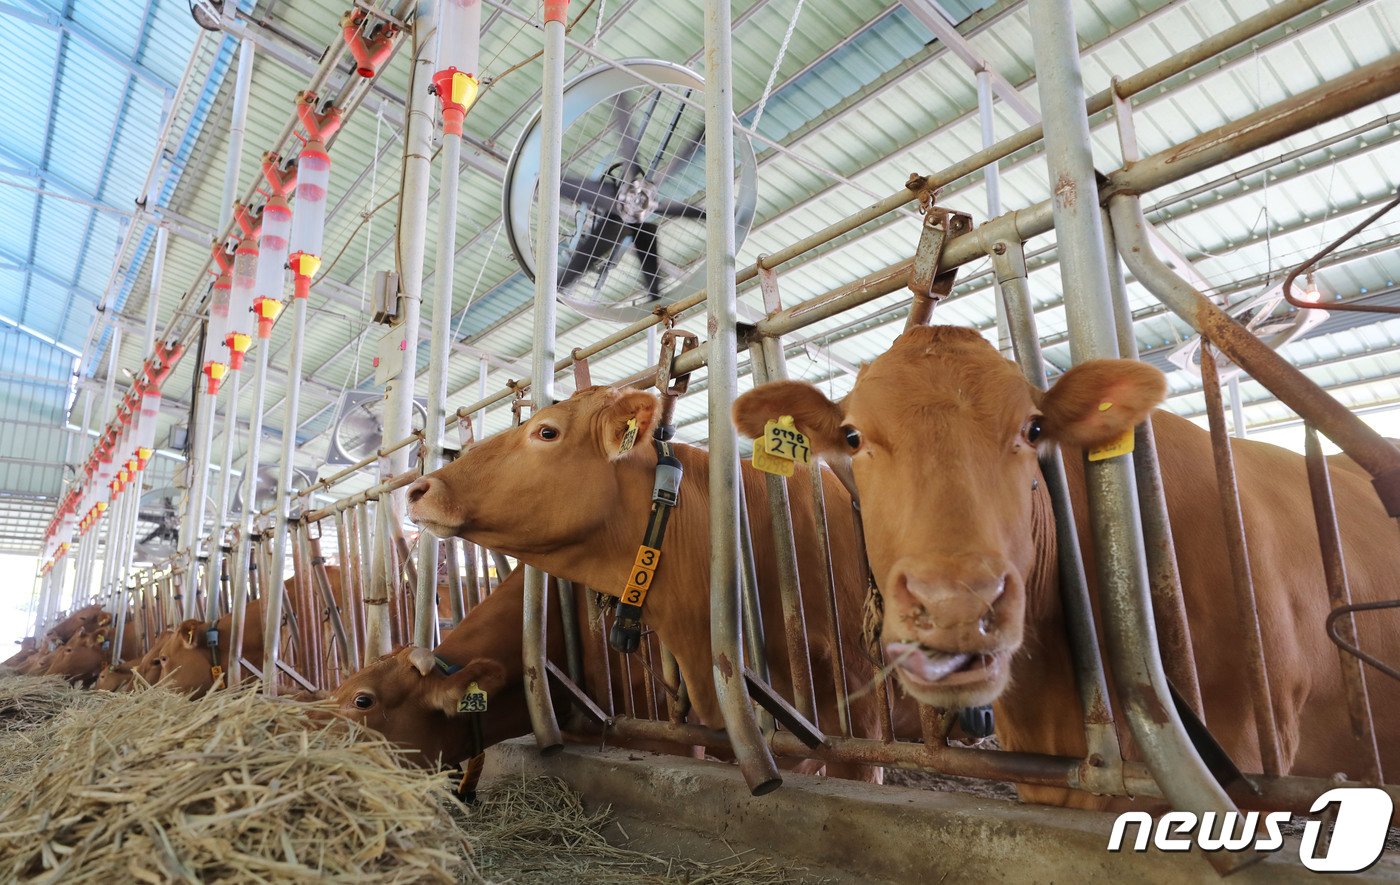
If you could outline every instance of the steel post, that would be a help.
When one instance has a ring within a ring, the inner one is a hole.
[[[227,167],[222,190],[218,228],[220,232],[228,230],[233,219],[233,206],[237,189],[246,124],[249,95],[255,50],[255,44],[246,37],[240,41],[239,56],[235,80],[227,154]]]
[[[253,519],[256,511],[257,481],[260,465],[263,416],[268,369],[271,347],[270,338],[261,338],[257,341],[253,385],[254,393],[242,479],[242,504],[232,563],[231,615],[232,647],[241,650],[244,635],[252,556]],[[240,655],[230,655],[229,685],[241,683],[241,669]]]
[[[1140,504],[1148,574],[1159,644],[1168,681],[1204,723],[1204,713],[1191,636],[1152,422],[1150,417],[1135,429],[1134,467]],[[1105,210],[1101,214],[1109,272],[1110,289],[1120,356],[1129,359],[1138,359],[1138,350],[1122,267],[1113,230]]]
[[[976,71],[979,119],[983,149],[991,148],[996,142],[994,122],[992,72],[985,68]],[[1005,302],[998,282],[993,281],[993,296],[997,335],[997,345],[1000,352],[1010,359],[1012,346]],[[999,160],[988,164],[983,170],[983,179],[987,201],[987,218],[992,219],[1001,215]]]
[[[1104,792],[1122,791],[1121,751],[1103,664],[1062,454],[1057,447],[1050,447],[1041,457],[1041,470],[1054,514],[1060,595],[1069,631],[1071,654],[1085,728],[1087,760],[1098,758],[1099,765],[1086,764],[1082,776],[1089,788]],[[1023,244],[1013,239],[993,239],[988,250],[1005,305],[1010,336],[1019,366],[1029,383],[1042,391],[1048,388],[1047,377],[1029,290]],[[992,223],[988,236],[996,230]]]
[[[1132,456],[1124,455],[1084,464],[1100,592],[1113,673],[1130,727],[1149,766],[1174,808],[1199,812],[1236,810],[1197,754],[1175,712],[1159,657],[1151,612]],[[1074,363],[1118,355],[1107,264],[1071,0],[1029,0],[1035,57],[1043,117],[1052,207]],[[1216,851],[1207,856],[1219,872],[1231,871],[1262,857],[1252,852],[1237,854]]]
[[[304,343],[308,310],[307,297],[292,297],[292,322],[288,360],[283,427],[275,508],[271,557],[268,571],[263,574],[264,600],[264,641],[263,688],[267,694],[275,696],[278,688],[277,665],[281,650],[281,626],[285,594],[284,575],[287,550],[294,462],[295,457]],[[263,342],[262,350],[269,350],[268,342]]]
[[[116,508],[109,507],[109,511],[89,533],[95,539],[98,531],[105,527],[107,531],[103,557],[103,565],[97,594],[99,598],[104,595],[115,569],[112,524],[116,517]],[[99,415],[113,415],[114,388],[123,336],[121,327],[113,324],[106,379],[104,383],[102,408]],[[89,576],[87,589],[91,590],[91,576]],[[97,544],[93,543],[93,553],[95,558]],[[80,598],[75,594],[75,605]]]
[[[223,577],[224,566],[218,552],[223,545],[224,522],[230,511],[230,496],[233,483],[232,473],[233,451],[238,434],[238,401],[241,390],[241,370],[230,369],[224,415],[224,435],[219,476],[215,497],[215,514],[211,525],[210,548],[210,600],[205,617],[210,624],[214,623],[220,613],[217,589]]]
[[[732,69],[732,0],[705,0],[705,103],[707,271],[709,350],[708,418],[710,449],[710,566],[712,675],[726,730],[751,793],[760,796],[783,783],[760,729],[745,683],[743,644],[739,596],[739,469],[736,434],[729,415],[737,392],[737,318]]]
[[[542,100],[537,223],[531,394],[534,413],[554,402],[554,378],[560,191],[562,164],[564,37],[567,0],[552,0],[546,4],[544,32]],[[552,706],[547,674],[547,575],[532,567],[525,566],[523,655],[526,675],[527,704],[537,742],[542,751],[552,752],[562,748],[562,739]]]

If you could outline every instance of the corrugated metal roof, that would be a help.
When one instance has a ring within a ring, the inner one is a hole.
[[[758,216],[739,257],[741,264],[788,244],[900,186],[910,172],[939,170],[982,147],[972,72],[900,4],[879,0],[804,4],[758,130],[808,159],[805,163],[759,144]],[[176,83],[190,57],[195,33],[184,2],[161,0],[116,10],[85,0],[52,6],[17,0],[31,16],[64,15],[140,64],[139,76],[123,77],[89,41],[46,25],[0,20],[0,167],[49,168],[53,188],[86,189],[119,207],[128,207],[148,168],[165,108],[158,82]],[[1400,185],[1400,101],[1393,99],[1148,196],[1149,216],[1212,285],[1235,301],[1257,292]],[[312,296],[298,427],[301,459],[312,465],[323,457],[338,395],[346,389],[374,389],[370,361],[382,328],[366,326],[363,290],[373,271],[392,267],[407,53],[400,53],[335,144],[325,268]],[[490,388],[527,372],[532,290],[500,232],[499,170],[539,100],[538,32],[508,16],[488,12],[481,56],[486,77],[525,63],[484,93],[468,120],[467,166],[460,190],[453,322],[460,343],[492,355]],[[1330,0],[1322,8],[1134,101],[1142,151],[1156,151],[1400,49],[1400,10],[1378,0]],[[113,262],[123,218],[0,185],[0,315],[71,347],[83,344],[96,298],[110,287],[128,319],[145,314],[152,233],[144,226]],[[1265,0],[1087,0],[1076,5],[1087,90],[1175,55],[1267,6]],[[156,201],[199,229],[217,221],[225,159],[235,46],[215,36],[196,53],[190,93],[172,108],[172,176]],[[257,158],[283,124],[321,49],[336,39],[346,0],[263,0],[250,13],[293,66],[264,50],[256,58],[239,191],[255,179]],[[1332,319],[1283,353],[1358,408],[1395,401],[1400,355],[1390,323]],[[700,67],[701,5],[614,0],[586,9],[573,34],[613,58],[652,56]],[[881,353],[900,327],[903,297],[896,294],[803,331],[789,340],[789,372],[843,393],[852,381],[845,368]],[[911,255],[918,236],[917,218],[908,212],[887,217],[781,269],[784,303],[809,298]],[[944,3],[974,50],[1036,107],[1029,18],[1022,0]],[[752,121],[796,5],[795,0],[739,0],[735,5],[735,105],[742,121]],[[1350,299],[1394,288],[1400,270],[1400,217],[1365,233],[1371,254],[1349,254],[1318,276],[1324,293]],[[1052,238],[1031,241],[1031,291],[1052,368],[1070,364]],[[1190,336],[1187,327],[1130,280],[1139,346],[1158,365]],[[963,269],[954,298],[938,308],[939,319],[993,330],[989,268],[981,262]],[[172,236],[159,314],[164,325],[183,292],[209,285],[193,277],[208,253],[205,241]],[[1006,210],[1035,203],[1049,194],[1039,146],[1002,163],[1001,194]],[[266,405],[270,439],[282,429],[288,324],[278,324]],[[605,381],[641,371],[649,360],[640,340],[594,359],[594,377]],[[559,351],[591,343],[616,327],[560,309]],[[465,351],[450,364],[451,407],[474,401],[480,372],[475,351]],[[945,188],[940,201],[986,219],[986,193],[980,175]],[[1245,383],[1246,417],[1254,426],[1286,421],[1289,415],[1255,385]],[[1101,170],[1120,164],[1112,121],[1096,119],[1093,146]],[[1175,372],[1170,407],[1189,415],[1201,410],[1199,382]],[[677,410],[686,439],[703,439],[703,396],[691,396]],[[169,426],[191,396],[192,359],[169,384]],[[998,137],[1020,129],[1025,122],[999,101],[993,113]],[[125,336],[118,365],[129,370],[143,359],[136,334]],[[430,234],[425,257],[430,292],[437,245]],[[596,63],[570,50],[570,76]],[[1253,172],[1251,166],[1296,149],[1298,156]],[[752,286],[740,298],[751,313],[762,307]],[[488,431],[505,426],[507,410],[488,415]],[[93,358],[84,370],[101,379],[106,362]],[[703,333],[704,316],[690,316],[680,325]],[[517,0],[512,8],[537,16],[534,2]],[[437,204],[434,182],[428,231],[435,231]],[[97,89],[81,73],[108,71]],[[1335,135],[1336,143],[1310,152],[1306,147]],[[252,407],[246,384],[239,414]]]

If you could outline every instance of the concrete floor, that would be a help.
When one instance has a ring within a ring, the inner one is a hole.
[[[847,781],[784,773],[784,787],[762,798],[750,797],[736,766],[644,752],[571,745],[555,757],[541,757],[529,737],[498,745],[489,752],[484,784],[505,773],[546,774],[564,779],[590,803],[610,805],[618,819],[618,842],[635,849],[714,862],[751,849],[778,862],[801,878],[840,883],[1084,883],[1089,882],[1206,883],[1220,880],[1199,852],[1108,853],[1105,848],[1114,817],[1108,814],[1033,806],[1000,799],[889,786],[876,787]],[[1297,840],[1290,840],[1281,850],[1230,878],[1231,882],[1286,883],[1316,878],[1298,862]],[[1400,883],[1400,858],[1387,854],[1367,872],[1347,878],[1349,882]]]

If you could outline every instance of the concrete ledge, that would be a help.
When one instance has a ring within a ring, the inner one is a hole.
[[[750,848],[792,869],[839,882],[933,883],[942,882],[1068,883],[1109,882],[1194,883],[1220,881],[1200,853],[1107,853],[1105,847],[1114,817],[1108,814],[1028,805],[967,795],[863,784],[784,772],[783,788],[761,798],[751,797],[733,765],[636,751],[568,745],[563,752],[548,758],[539,755],[532,738],[524,738],[500,744],[488,753],[484,782],[509,774],[547,774],[568,781],[590,805],[611,804],[629,846],[663,855],[716,860]],[[1319,879],[1298,862],[1296,839],[1281,850],[1230,878],[1231,882],[1285,883]],[[1400,883],[1400,859],[1388,855],[1364,874],[1344,877],[1350,882]]]

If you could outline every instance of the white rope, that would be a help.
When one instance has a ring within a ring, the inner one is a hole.
[[[452,341],[460,341],[460,331],[470,308],[478,292],[484,272],[489,264],[500,235],[503,224],[498,223],[486,256],[481,265],[472,290],[459,318],[457,325],[453,332]]]
[[[592,48],[596,48],[601,36],[603,26],[606,14],[606,0],[599,0],[598,4],[599,6],[596,20],[594,33],[588,45]]]
[[[784,59],[804,5],[805,0],[797,0],[786,32],[780,45],[779,50],[754,115],[751,127],[756,132],[775,83],[779,70]]]

